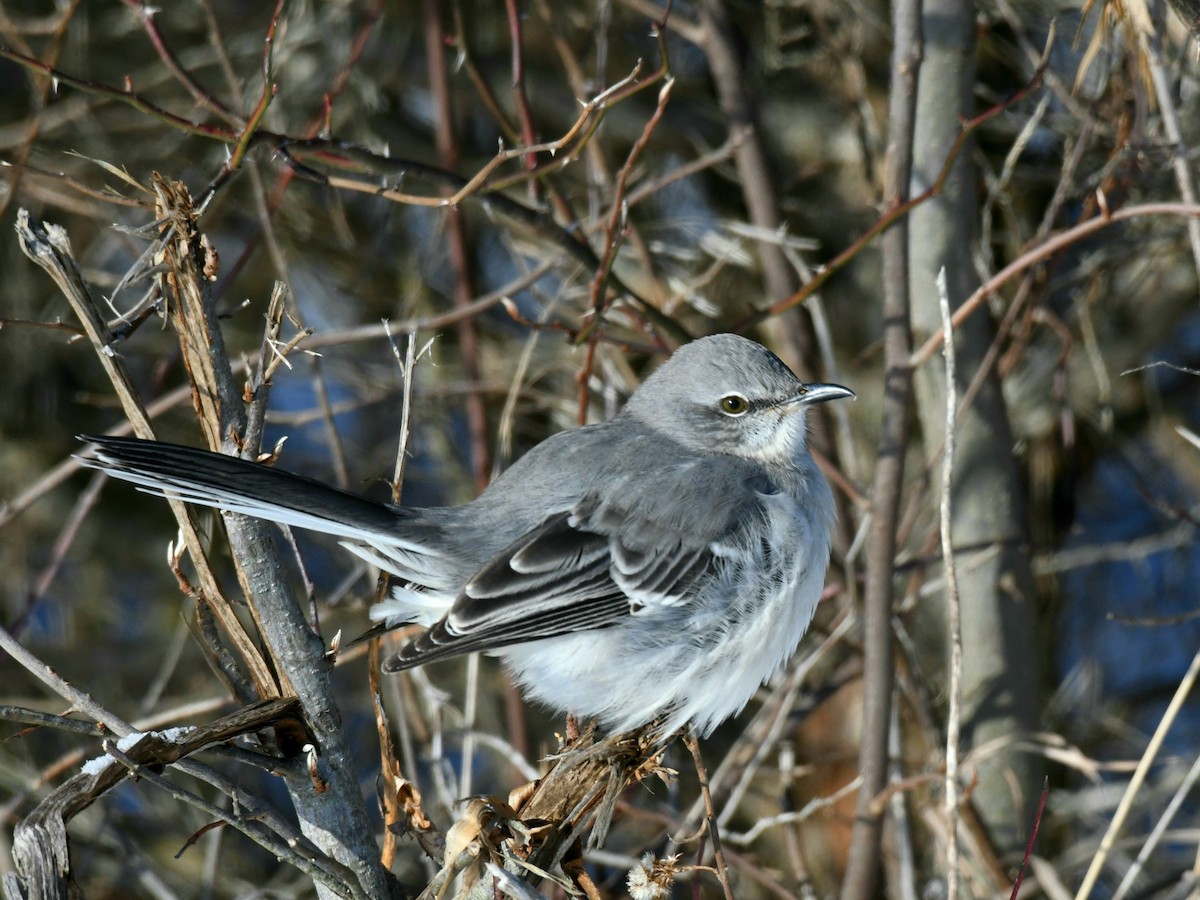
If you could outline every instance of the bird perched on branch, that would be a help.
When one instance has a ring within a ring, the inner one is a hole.
[[[772,352],[750,340],[722,333],[684,345],[652,374],[611,421],[560,432],[530,450],[472,502],[456,507],[418,509],[383,504],[271,467],[194,448],[134,439],[86,436],[95,452],[83,462],[148,490],[190,502],[337,536],[346,548],[395,577],[389,599],[371,609],[371,618],[386,628],[416,622],[428,628],[382,664],[389,673],[477,650],[499,655],[529,697],[621,732],[653,723],[663,737],[688,724],[702,737],[743,707],[758,687],[789,659],[812,619],[828,564],[834,507],[830,488],[807,449],[806,411],[815,404],[855,395],[837,384],[803,384]]]

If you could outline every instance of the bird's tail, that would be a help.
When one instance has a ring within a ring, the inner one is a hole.
[[[161,442],[106,436],[80,436],[80,440],[88,442],[95,453],[78,457],[84,465],[135,484],[148,492],[327,534],[354,541],[428,556],[431,548],[404,537],[406,511],[328,486],[318,481],[261,464],[200,449]]]

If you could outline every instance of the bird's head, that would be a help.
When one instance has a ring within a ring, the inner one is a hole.
[[[804,384],[775,354],[753,341],[729,333],[702,338],[680,348],[632,394],[623,412],[695,450],[743,457],[769,465],[793,465],[807,450],[806,410],[816,403],[855,396],[851,390],[835,384]]]

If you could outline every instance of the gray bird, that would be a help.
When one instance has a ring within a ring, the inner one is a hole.
[[[855,395],[834,384],[803,384],[773,353],[751,340],[723,333],[685,345],[651,375],[610,422],[560,432],[530,450],[472,502],[456,507],[416,509],[381,504],[278,469],[194,448],[130,439],[85,436],[96,450],[84,463],[150,490],[190,502],[338,536],[346,548],[397,579],[388,600],[373,607],[370,617],[385,628],[416,622],[428,627],[382,665],[390,673],[473,651],[499,655],[529,698],[622,732],[655,722],[663,737],[688,724],[703,737],[742,706],[788,660],[810,623],[823,588],[835,511],[830,488],[807,450],[806,410],[813,404]]]

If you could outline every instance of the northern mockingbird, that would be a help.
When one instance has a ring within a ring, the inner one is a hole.
[[[472,502],[456,507],[418,509],[385,505],[285,471],[207,451],[134,439],[87,437],[96,453],[84,463],[150,490],[194,503],[338,536],[349,550],[395,577],[389,599],[373,608],[370,617],[385,628],[416,621],[429,629],[399,649],[382,667],[393,672],[464,653],[483,651],[499,655],[529,697],[621,732],[659,720],[658,733],[665,736],[689,723],[702,737],[743,707],[758,687],[788,660],[810,623],[823,587],[835,510],[830,488],[807,450],[806,410],[814,404],[855,395],[837,384],[803,384],[774,354],[752,340],[722,333],[684,345],[643,383],[613,420],[558,433],[527,452]]]

